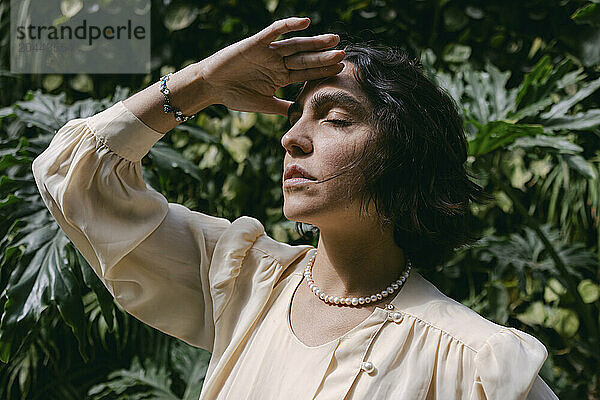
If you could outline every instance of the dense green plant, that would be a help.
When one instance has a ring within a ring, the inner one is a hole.
[[[564,398],[597,397],[600,389],[600,357],[595,349],[599,347],[599,250],[598,179],[600,155],[599,140],[600,110],[586,107],[585,102],[600,86],[600,80],[591,80],[567,58],[553,65],[548,57],[543,57],[515,88],[506,88],[511,73],[500,71],[491,64],[482,71],[475,71],[468,65],[459,66],[451,73],[438,73],[439,80],[462,105],[469,139],[469,164],[487,190],[495,195],[496,201],[492,205],[474,207],[473,211],[480,225],[486,228],[484,237],[477,245],[457,253],[457,258],[431,278],[448,293],[495,321],[530,331],[544,342],[551,352],[542,374]]]
[[[179,68],[193,61],[197,61],[232,43],[260,30],[276,19],[294,15],[309,16],[313,22],[307,34],[330,32],[340,33],[344,39],[361,40],[375,40],[382,43],[406,48],[416,53],[428,48],[439,56],[436,62],[438,67],[469,61],[482,66],[489,60],[502,69],[513,71],[513,84],[519,82],[528,65],[542,54],[557,56],[569,54],[576,58],[578,64],[592,72],[600,61],[600,14],[596,1],[582,0],[489,0],[484,2],[469,0],[353,0],[330,2],[294,0],[231,0],[197,2],[182,0],[164,1],[152,0],[152,72],[151,76],[137,75],[14,75],[9,72],[9,1],[0,2],[0,85],[3,95],[0,99],[0,106],[7,106],[20,99],[27,89],[42,88],[52,93],[64,92],[73,100],[91,96],[100,98],[110,95],[116,85],[138,88],[160,77],[161,68]],[[65,0],[66,10],[78,9],[84,0]],[[110,6],[111,1],[96,3],[102,6]],[[83,7],[80,12],[87,12],[87,7]],[[23,8],[30,2],[22,2]]]

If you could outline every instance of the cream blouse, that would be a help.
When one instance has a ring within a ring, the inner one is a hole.
[[[340,338],[316,347],[305,346],[294,334],[289,320],[292,294],[303,281],[303,270],[315,249],[311,246],[292,246],[270,238],[259,221],[246,215],[231,221],[190,210],[172,202],[145,184],[140,160],[163,135],[147,127],[120,102],[90,118],[72,120],[59,130],[46,150],[32,162],[36,184],[50,212],[117,301],[132,315],[158,329],[213,353],[200,399],[261,399],[337,400],[346,399],[557,399],[537,373],[548,355],[544,346],[532,336],[519,330],[494,324],[463,305],[447,297],[414,270],[393,300],[376,308],[370,316]],[[371,373],[364,363],[371,362],[375,368]]]

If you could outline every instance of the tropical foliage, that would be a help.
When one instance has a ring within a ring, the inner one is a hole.
[[[210,355],[156,331],[123,312],[45,209],[31,174],[31,161],[48,146],[56,130],[70,119],[89,116],[128,96],[128,86],[136,90],[163,73],[198,59],[267,25],[272,19],[287,15],[311,15],[314,32],[335,31],[405,46],[420,55],[426,69],[461,105],[469,141],[469,168],[495,200],[472,206],[473,221],[483,235],[476,245],[458,250],[450,262],[426,274],[441,290],[490,319],[531,333],[545,344],[550,354],[540,373],[561,399],[600,399],[600,208],[600,121],[598,65],[600,5],[586,1],[523,1],[518,6],[492,1],[407,1],[400,7],[385,1],[345,1],[332,7],[319,3],[271,0],[197,5],[185,2],[153,3],[153,54],[158,54],[152,76],[2,76],[0,84],[10,83],[0,117],[0,398],[99,399],[140,398],[193,399],[199,394]],[[247,214],[262,220],[269,235],[294,245],[317,240],[300,238],[282,214],[281,169],[283,154],[279,141],[286,127],[282,117],[231,111],[219,106],[210,106],[195,119],[169,132],[143,159],[145,180],[169,199],[195,210],[232,219]],[[0,31],[6,30],[6,3],[0,3]]]

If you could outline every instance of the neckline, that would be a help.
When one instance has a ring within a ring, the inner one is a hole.
[[[294,295],[298,288],[302,283],[304,279],[303,274],[296,272],[292,274],[297,277],[297,281],[292,285],[293,280],[290,279],[291,293],[287,293],[286,320],[287,330],[289,334],[293,339],[293,340],[306,349],[317,350],[325,348],[326,349],[338,344],[342,340],[349,335],[360,329],[365,325],[375,318],[380,319],[381,323],[386,322],[388,310],[377,306],[369,316],[344,334],[328,342],[315,346],[308,346],[297,337],[292,328],[291,321],[291,307]]]
[[[406,296],[407,287],[415,285],[419,282],[421,282],[425,279],[413,268],[411,270],[409,275],[398,293],[394,295],[391,301],[384,302],[380,300],[379,304],[386,304],[382,307],[376,306],[375,310],[379,309],[386,312],[391,311],[399,311],[405,307],[402,307],[402,302],[406,307],[408,299]],[[308,264],[308,256],[311,251],[317,251],[317,248],[314,247],[308,250],[304,255],[307,259],[307,261],[298,263],[292,275],[298,275],[302,278],[304,277],[304,270]],[[290,297],[288,307],[288,319],[291,314],[289,311],[291,303],[291,300],[299,283],[298,284]],[[391,304],[393,306],[393,310],[389,310],[384,307]],[[300,280],[301,283],[303,279]]]

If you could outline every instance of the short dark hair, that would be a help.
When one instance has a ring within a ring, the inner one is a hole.
[[[415,267],[426,269],[442,264],[449,258],[455,249],[473,243],[478,239],[471,226],[470,201],[481,203],[491,198],[482,188],[471,180],[472,176],[466,169],[467,145],[462,118],[453,99],[424,73],[421,63],[403,50],[369,43],[341,44],[346,53],[345,60],[354,65],[354,77],[372,106],[370,123],[373,129],[361,156],[354,164],[364,179],[359,191],[362,210],[366,211],[370,202],[374,203],[381,226],[393,225],[394,239]],[[296,230],[303,236],[302,224],[296,223]]]

